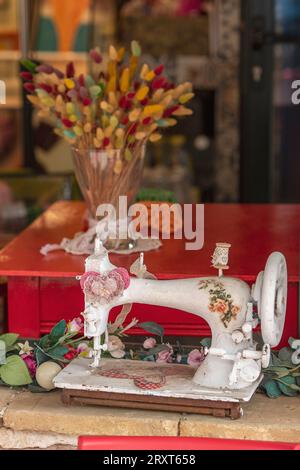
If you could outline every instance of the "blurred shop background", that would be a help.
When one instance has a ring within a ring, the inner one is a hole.
[[[161,142],[148,147],[143,187],[171,191],[178,202],[300,202],[300,154],[298,136],[300,132],[300,107],[291,103],[292,83],[300,78],[300,1],[293,0],[63,0],[46,0],[0,0],[0,79],[6,83],[7,104],[0,104],[0,246],[22,229],[56,199],[80,199],[80,193],[73,177],[70,147],[53,133],[48,123],[39,121],[24,98],[19,73],[20,52],[24,22],[22,11],[25,2],[30,8],[29,48],[31,59],[53,63],[60,67],[74,59],[79,70],[87,71],[89,66],[87,52],[96,44],[104,51],[110,43],[129,44],[133,38],[141,43],[146,60],[153,65],[163,62],[171,79],[179,82],[188,80],[194,83],[195,95],[192,104],[194,115],[184,120],[172,130],[166,132]]]

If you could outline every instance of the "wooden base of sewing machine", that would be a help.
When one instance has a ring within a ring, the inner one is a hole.
[[[91,359],[78,358],[74,360],[55,377],[54,382],[55,386],[62,389],[62,401],[66,404],[83,404],[122,408],[177,412],[210,415],[217,417],[236,419],[242,416],[242,403],[249,401],[255,392],[262,378],[245,389],[239,390],[217,389],[202,387],[192,382],[195,371],[193,367],[186,365],[157,363],[144,361],[109,359],[102,359],[99,368],[91,368]]]
[[[166,411],[197,414],[207,415],[211,415],[215,417],[237,419],[242,416],[242,409],[239,403],[207,400],[165,397],[161,397],[150,395],[141,395],[116,393],[93,391],[76,390],[72,389],[64,389],[62,392],[62,402],[66,405],[76,404],[85,405],[94,405],[118,408],[137,409],[161,411]]]

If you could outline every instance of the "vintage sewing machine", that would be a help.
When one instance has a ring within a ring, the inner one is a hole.
[[[223,275],[223,271],[228,269],[228,254],[230,245],[218,242],[212,259],[213,265],[218,271],[218,276],[173,280],[157,280],[147,272],[142,254],[132,267],[131,275],[123,268],[118,268],[111,263],[107,252],[103,247],[100,240],[96,240],[95,253],[86,259],[86,271],[80,280],[85,296],[85,335],[93,340],[92,360],[76,359],[55,378],[55,385],[64,389],[64,401],[76,400],[102,404],[118,406],[142,407],[138,397],[144,395],[144,407],[155,409],[172,409],[185,411],[210,413],[219,416],[239,417],[241,413],[240,402],[249,401],[263,378],[262,370],[269,365],[271,348],[279,344],[284,326],[287,295],[287,271],[285,257],[276,251],[269,256],[264,271],[260,272],[252,288],[241,280]],[[179,309],[202,317],[210,325],[212,336],[211,347],[206,349],[206,357],[197,370],[181,365],[163,365],[101,358],[102,351],[106,351],[108,340],[107,326],[111,309],[117,306],[131,304],[136,302]],[[119,371],[132,370],[126,377],[141,376],[141,367],[145,368],[145,376],[157,373],[166,375],[168,379],[165,386],[149,391],[121,381],[122,375],[112,371],[117,362]],[[253,338],[253,330],[260,323],[264,345],[259,351]]]

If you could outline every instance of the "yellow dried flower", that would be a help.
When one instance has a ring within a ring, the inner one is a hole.
[[[66,78],[68,79],[64,79],[64,82],[67,88],[70,90],[75,88],[75,83],[72,79]]]
[[[191,100],[195,95],[193,94],[195,93],[187,93],[185,94],[180,96],[179,101],[182,104],[184,104]]]
[[[129,87],[129,83],[130,77],[129,68],[125,68],[123,71],[120,81],[120,88],[121,92],[125,93],[128,91]]]
[[[155,114],[163,112],[163,107],[160,105],[149,105],[144,108],[143,115],[145,117],[149,116],[153,116]]]
[[[148,86],[144,86],[139,89],[136,94],[136,99],[139,101],[143,101],[145,99],[149,92],[149,88]]]
[[[109,56],[112,61],[118,61],[118,53],[116,49],[112,44],[109,48]]]
[[[157,133],[155,133],[151,135],[149,139],[152,143],[159,141],[162,137],[162,135]]]

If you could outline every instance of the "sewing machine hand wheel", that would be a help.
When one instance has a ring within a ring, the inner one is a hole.
[[[266,263],[265,270],[258,275],[253,291],[253,295],[254,299],[257,303],[258,312],[261,322],[261,328],[263,340],[272,347],[276,347],[279,343],[281,339],[283,331],[286,311],[287,291],[287,270],[285,257],[280,253],[276,252],[271,254]]]

